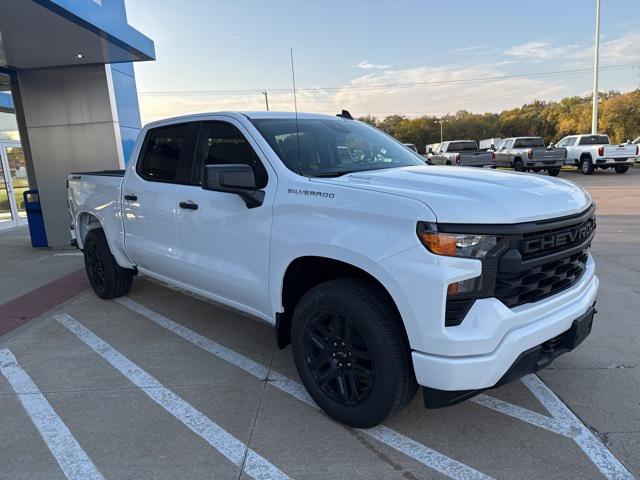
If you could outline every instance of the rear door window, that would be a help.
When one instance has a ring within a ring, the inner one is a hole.
[[[165,127],[161,127],[149,130],[144,146],[144,150],[142,154],[141,159],[137,166],[137,170],[140,175],[147,180],[172,183],[176,181],[180,159],[184,148],[188,129],[188,124],[182,124]]]

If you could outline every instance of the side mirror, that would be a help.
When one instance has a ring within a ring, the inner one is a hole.
[[[251,166],[243,164],[225,164],[221,165],[207,165],[204,167],[201,185],[203,189],[208,190],[236,194],[240,196],[245,202],[248,208],[254,208],[262,205],[265,196],[265,192],[257,189],[254,173]]]
[[[429,148],[427,153],[429,154],[433,154],[434,152],[432,148]]]

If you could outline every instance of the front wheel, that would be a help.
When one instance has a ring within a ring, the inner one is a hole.
[[[405,406],[416,395],[417,385],[412,367],[409,347],[396,311],[380,287],[366,280],[355,278],[342,278],[323,283],[309,290],[301,299],[295,309],[292,324],[292,347],[295,363],[303,383],[314,401],[330,416],[341,422],[354,427],[365,428],[376,426]]]
[[[120,267],[111,253],[104,233],[102,229],[95,229],[89,231],[85,238],[83,248],[86,272],[91,286],[96,294],[103,299],[110,299],[122,296],[127,294],[131,288],[132,284],[133,271]]]
[[[615,172],[619,174],[623,174],[627,172],[629,168],[628,164],[623,166],[615,166]]]
[[[547,171],[548,175],[555,177],[560,173],[560,168],[554,167],[556,168],[549,168]]]
[[[584,157],[580,162],[580,169],[583,175],[589,175],[593,174],[594,170],[594,166],[592,160],[588,157]]]

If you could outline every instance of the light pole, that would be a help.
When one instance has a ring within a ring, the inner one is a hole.
[[[594,63],[593,91],[592,120],[591,134],[598,134],[598,101],[599,103],[598,86],[599,60],[599,47],[600,25],[600,6],[601,0],[596,0],[596,17],[595,40]]]
[[[443,143],[443,125],[444,121],[442,120],[437,121],[440,123],[440,143]]]
[[[268,94],[268,93],[266,90],[262,92],[265,98],[266,110],[267,111],[269,111]]]

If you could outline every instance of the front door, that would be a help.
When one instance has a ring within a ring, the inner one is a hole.
[[[203,122],[199,135],[190,178],[185,182],[191,185],[177,185],[178,227],[181,265],[184,270],[185,283],[219,300],[252,313],[259,312],[269,315],[271,310],[268,293],[269,251],[272,217],[272,202],[276,186],[276,176],[243,126],[230,120],[222,121]],[[200,183],[204,166],[212,164],[248,164],[253,168],[258,188],[266,191],[265,201],[260,207],[248,208],[242,198],[235,194],[203,190]]]
[[[13,227],[26,223],[26,214],[24,206],[23,192],[29,189],[24,153],[22,148],[18,142],[0,142],[0,229]]]

